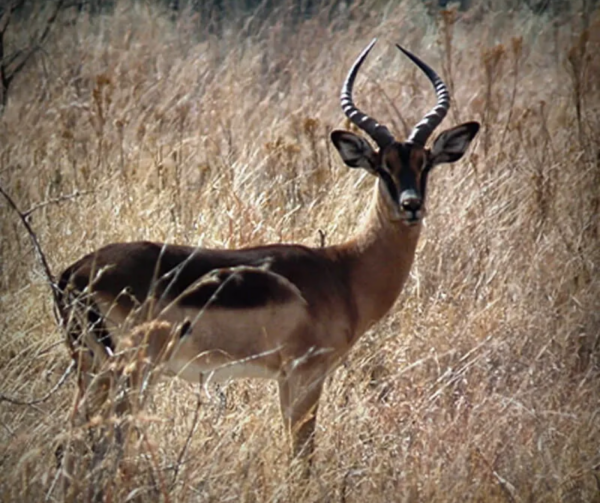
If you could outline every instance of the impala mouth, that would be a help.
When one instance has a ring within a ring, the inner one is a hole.
[[[404,225],[411,227],[416,225],[422,222],[424,216],[424,212],[422,209],[414,210],[409,210],[400,208],[395,214],[392,218],[393,221],[402,223]]]
[[[401,213],[401,220],[404,224],[408,226],[412,226],[416,225],[422,221],[423,214],[421,210],[415,210],[417,211],[410,210],[406,210]]]

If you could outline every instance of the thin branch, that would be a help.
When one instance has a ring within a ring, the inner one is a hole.
[[[507,499],[512,503],[517,503],[521,501],[518,497],[516,489],[514,485],[500,475],[494,468],[478,447],[476,447],[475,452],[488,470],[490,474],[493,478],[498,484],[502,490]]]
[[[44,402],[48,400],[53,394],[57,392],[60,387],[66,382],[66,380],[75,367],[75,362],[76,361],[72,360],[68,367],[58,381],[49,392],[45,395],[43,397],[27,401],[14,398],[4,394],[0,394],[0,402],[5,401],[15,405],[20,405],[33,406]]]
[[[7,86],[4,57],[4,36],[9,24],[13,6],[13,4],[1,15],[0,20],[0,106],[3,107],[6,103],[6,98]]]
[[[148,436],[145,432],[142,436],[142,440],[149,454],[150,461],[154,470],[153,472],[150,472],[153,478],[156,476],[157,482],[155,479],[154,483],[157,489],[160,490],[164,502],[169,503],[171,500],[168,493],[164,479],[161,472],[160,465],[157,458],[156,450],[148,438]]]
[[[20,210],[14,201],[0,185],[0,192],[4,197],[8,203],[17,214],[28,233],[30,237],[41,264],[47,280],[52,292],[54,301],[57,308],[60,308],[60,301],[58,288],[44,253],[43,252],[36,234],[30,225],[26,215]],[[60,327],[61,323],[55,312],[56,320]]]
[[[11,68],[9,75],[4,76],[8,85],[5,87],[9,87],[13,79],[23,68],[32,55],[38,50],[48,36],[53,25],[64,2],[64,0],[57,0],[54,10],[47,19],[42,32],[39,36],[37,41],[31,44],[19,62],[15,64],[14,68]]]
[[[62,195],[53,199],[48,200],[37,204],[33,206],[29,209],[23,213],[23,217],[27,218],[36,211],[53,204],[57,204],[74,199],[78,197],[91,194],[95,191],[90,190],[88,191],[76,191],[70,194]]]
[[[324,248],[326,245],[326,239],[327,235],[326,232],[321,229],[318,229],[319,239],[319,244],[321,248]]]
[[[180,470],[182,466],[185,462],[185,457],[191,443],[191,441],[197,427],[199,420],[199,412],[202,404],[201,401],[201,394],[199,389],[197,392],[197,401],[191,428],[190,428],[187,436],[186,441],[182,449],[179,454],[177,461],[174,467],[174,472],[170,489],[171,492],[175,488]]]
[[[13,8],[8,8],[5,12],[1,14],[0,21],[0,36],[2,36],[5,32],[8,27],[10,20],[12,9]]]
[[[4,33],[8,26],[12,12],[16,9],[23,6],[25,0],[15,0],[4,10],[0,10],[0,36]]]
[[[60,327],[61,321],[59,317],[60,307],[59,291],[44,253],[43,252],[36,234],[30,225],[27,216],[37,208],[30,209],[26,214],[20,211],[17,205],[4,189],[0,185],[0,192],[4,197],[8,203],[17,214],[28,233],[35,249],[52,292],[54,303],[57,308],[54,312],[55,318]],[[0,393],[0,402],[5,401],[17,405],[21,405],[34,406],[47,400],[62,386],[73,369],[75,365],[74,359],[53,388],[47,394],[40,398],[27,401],[17,399]]]
[[[7,69],[17,61],[21,56],[23,52],[23,49],[15,49],[13,53],[3,58],[3,65],[5,69]]]

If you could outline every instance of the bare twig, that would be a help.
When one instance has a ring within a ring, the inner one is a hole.
[[[492,479],[496,481],[506,497],[507,500],[511,503],[517,503],[521,501],[517,494],[515,486],[497,472],[492,465],[488,460],[483,454],[479,448],[475,448],[475,452],[480,460],[482,461],[484,466],[488,469]]]
[[[318,229],[319,239],[319,246],[322,248],[326,246],[326,236],[327,238],[326,232],[321,229]]]
[[[57,285],[45,255],[35,232],[29,224],[26,214],[21,211],[17,205],[4,189],[0,185],[0,194],[2,194],[10,206],[17,214],[30,237],[43,269],[51,289],[55,304],[56,304],[57,308],[60,304]],[[60,325],[60,320],[57,320]]]
[[[30,400],[22,400],[14,398],[4,394],[0,394],[0,402],[5,401],[12,404],[17,405],[33,406],[44,402],[48,400],[63,385],[70,374],[73,370],[76,362],[72,360],[67,368],[63,374],[58,381],[48,393],[42,397]]]
[[[4,51],[4,37],[10,22],[12,11],[18,6],[18,2],[13,2],[4,10],[0,12],[0,105],[3,106],[6,102],[6,94],[9,84],[7,80],[6,69],[6,65]]]
[[[23,51],[24,54],[11,70],[8,77],[9,84],[17,73],[19,73],[30,58],[40,47],[46,39],[50,32],[53,25],[64,2],[64,0],[57,0],[54,10],[48,17],[45,25],[36,42],[32,43],[30,47]]]
[[[343,503],[346,503],[347,499],[347,496],[349,492],[349,482],[352,477],[359,476],[363,474],[363,470],[355,468],[349,468],[346,472],[342,480],[342,484],[340,501]]]
[[[185,457],[199,421],[199,413],[201,406],[201,394],[199,389],[197,395],[197,401],[191,428],[190,428],[184,445],[178,456],[177,461],[174,467],[174,472],[170,490],[172,491],[175,488],[180,470],[180,469],[185,462]]]
[[[0,185],[0,192],[14,211],[16,212],[27,231],[30,237],[41,264],[48,283],[52,292],[54,302],[57,309],[53,310],[58,326],[62,325],[59,313],[61,312],[60,307],[60,300],[58,287],[36,234],[30,225],[27,216],[33,209],[26,213],[20,211],[17,205],[4,189]],[[33,406],[36,404],[41,403],[49,399],[64,383],[74,367],[75,363],[73,360],[67,369],[56,384],[47,394],[40,398],[27,401],[16,399],[0,393],[0,401],[6,401],[18,405],[24,405]]]
[[[502,131],[499,144],[500,148],[504,148],[504,143],[506,136],[513,121],[513,114],[514,116],[516,98],[518,91],[518,86],[520,78],[520,67],[522,55],[523,41],[522,37],[513,37],[511,42],[512,46],[513,59],[512,80],[512,88],[511,92],[507,118]],[[496,165],[498,162],[499,157],[496,157]]]
[[[152,444],[149,440],[147,435],[144,433],[142,437],[142,440],[149,454],[149,460],[152,464],[153,470],[151,473],[152,477],[156,476],[155,485],[156,485],[155,489],[160,492],[162,496],[165,503],[169,503],[171,500],[168,492],[166,486],[165,481],[161,473],[160,466],[156,452],[156,450]]]
[[[41,264],[47,280],[52,292],[54,301],[57,308],[60,306],[60,302],[58,288],[51,270],[36,234],[30,225],[28,220],[26,214],[21,211],[13,200],[4,189],[0,185],[0,192],[14,211],[16,212],[30,237]],[[60,326],[61,321],[55,313],[56,320]]]
[[[87,191],[76,191],[70,194],[62,195],[58,197],[39,203],[33,206],[29,209],[23,213],[23,217],[27,218],[34,212],[50,205],[57,204],[77,198],[81,196],[92,194],[94,192],[91,190]]]
[[[24,2],[17,0],[12,3],[6,10],[0,13],[0,104],[5,107],[7,100],[7,93],[12,82],[15,77],[24,67],[30,59],[45,41],[51,31],[65,0],[57,0],[54,5],[54,9],[47,18],[44,26],[36,40],[32,40],[28,48],[17,50],[9,56],[5,56],[4,51],[4,38],[9,24],[12,11]]]

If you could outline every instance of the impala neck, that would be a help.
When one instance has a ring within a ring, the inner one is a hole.
[[[378,181],[364,224],[354,239],[337,247],[343,262],[347,264],[358,316],[355,337],[359,336],[389,311],[398,297],[407,278],[412,265],[421,228],[421,223],[409,227],[400,221],[394,221],[380,181]]]

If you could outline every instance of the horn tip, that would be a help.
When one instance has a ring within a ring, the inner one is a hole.
[[[378,39],[376,37],[372,39],[372,40],[365,49],[364,49],[362,54],[363,54],[366,56],[372,49],[376,43]]]
[[[403,53],[412,60],[414,61],[414,56],[411,52],[404,48],[400,45],[396,43],[396,47]]]

